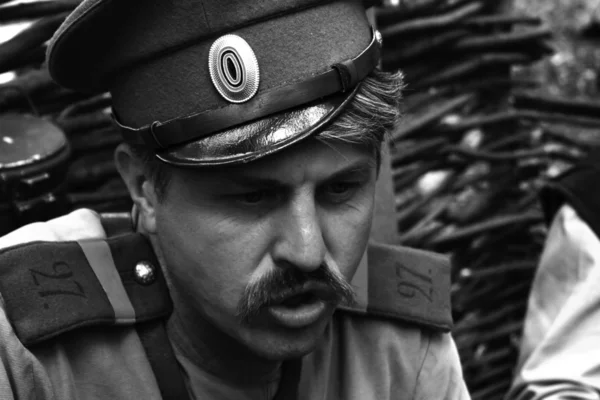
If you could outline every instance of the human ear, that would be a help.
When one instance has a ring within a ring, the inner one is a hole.
[[[154,186],[150,178],[147,173],[143,160],[136,156],[128,144],[122,143],[115,149],[115,161],[116,167],[126,186],[135,205],[134,209],[138,211],[137,220],[138,224],[146,232],[152,234],[156,233],[156,209],[158,202]]]

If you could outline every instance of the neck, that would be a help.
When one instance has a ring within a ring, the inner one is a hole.
[[[186,295],[176,287],[169,278],[168,272],[158,244],[153,234],[149,236],[167,281],[175,310],[167,323],[167,332],[172,344],[177,348],[178,352],[199,368],[223,380],[239,386],[263,384],[277,379],[281,363],[265,359],[251,352],[244,346],[218,328],[204,317],[201,312],[188,306],[194,303],[186,300]]]

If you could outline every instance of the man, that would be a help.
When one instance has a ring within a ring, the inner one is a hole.
[[[126,142],[116,150],[115,161],[135,203],[134,224],[138,232],[107,239],[102,220],[85,209],[44,224],[26,227],[3,238],[1,289],[6,316],[0,318],[3,369],[0,376],[6,398],[71,399],[78,398],[306,399],[468,399],[455,346],[450,336],[449,266],[443,257],[420,251],[368,244],[382,140],[397,118],[401,77],[376,71],[380,47],[378,35],[369,27],[362,4],[356,1],[276,0],[249,2],[226,0],[124,1],[86,0],[64,23],[50,45],[48,64],[53,77],[62,85],[79,90],[111,90],[115,120],[121,127]]]
[[[578,165],[547,184],[541,193],[541,200],[550,228],[529,299],[519,363],[512,388],[506,399],[520,400],[600,399],[600,348],[599,344],[600,300],[598,288],[600,283],[600,192],[597,188],[600,171],[600,149],[596,148]]]

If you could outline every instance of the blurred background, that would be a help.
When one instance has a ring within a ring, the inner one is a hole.
[[[600,87],[600,0],[378,0],[370,11],[384,39],[382,69],[404,71],[406,82],[404,118],[390,135],[387,183],[380,196],[389,196],[389,206],[383,210],[394,229],[387,241],[445,253],[453,257],[453,311],[456,324],[454,335],[461,355],[466,380],[474,399],[501,399],[510,384],[517,357],[527,297],[547,231],[537,198],[539,188],[550,178],[566,170],[600,142],[600,103],[597,98]],[[112,162],[112,153],[121,136],[111,123],[109,95],[78,93],[63,89],[52,82],[43,65],[46,42],[71,10],[78,4],[78,0],[53,0],[20,2],[0,0],[0,235],[31,221],[42,221],[83,206],[102,212],[128,212],[132,205]]]
[[[538,76],[546,83],[543,87],[545,91],[551,94],[579,98],[597,98],[600,85],[598,75],[600,68],[600,1],[596,0],[514,0],[514,8],[515,12],[538,16],[553,30],[553,39],[552,43],[555,53],[550,57],[528,68],[520,68],[516,73],[521,76]]]

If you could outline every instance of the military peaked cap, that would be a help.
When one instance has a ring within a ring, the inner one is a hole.
[[[53,78],[63,86],[81,91],[111,91],[115,119],[121,127],[126,141],[152,148],[163,162],[184,166],[216,165],[246,162],[282,149],[316,132],[338,115],[354,96],[361,82],[376,66],[379,60],[380,36],[369,26],[363,3],[355,0],[174,0],[168,1],[118,0],[84,0],[59,29],[49,46],[48,65]]]

